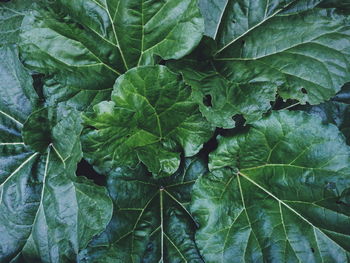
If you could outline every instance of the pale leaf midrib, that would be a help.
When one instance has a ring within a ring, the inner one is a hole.
[[[308,224],[315,229],[319,230],[322,233],[332,242],[345,251],[345,249],[328,236],[323,230],[322,228],[318,227],[315,225],[313,223],[303,216],[296,210],[287,204],[287,203],[280,199],[262,186],[257,183],[247,175],[246,175],[240,171],[238,173],[238,178],[241,177],[242,177],[264,192],[274,199],[279,203],[286,207],[288,209]]]
[[[263,24],[267,21],[274,17],[279,13],[292,4],[297,0],[293,0],[295,1],[292,1],[283,7],[278,9],[272,14],[268,17],[266,17],[261,21],[252,27],[250,28],[242,34],[232,40],[221,48],[216,51],[214,55],[215,56],[220,53],[228,47],[230,46],[237,41],[258,27]],[[221,22],[221,19],[218,27],[220,27]],[[223,14],[225,11],[224,9]]]

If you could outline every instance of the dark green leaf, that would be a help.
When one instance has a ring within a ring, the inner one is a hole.
[[[134,170],[123,168],[117,169],[109,175],[108,188],[115,205],[115,211],[114,216],[106,231],[92,242],[79,256],[79,262],[94,263],[104,263],[121,262],[125,263],[140,262],[167,262],[172,263],[179,262],[203,262],[198,252],[194,239],[195,224],[188,210],[192,186],[197,177],[207,172],[206,164],[200,159],[196,157],[186,159],[183,166],[173,175],[165,179],[155,180],[140,166]]]
[[[21,36],[22,40],[21,47],[24,62],[29,68],[48,75],[58,81],[69,93],[82,98],[83,102],[87,100],[94,102],[94,97],[99,96],[98,91],[103,92],[111,88],[116,78],[132,67],[139,65],[152,64],[157,55],[164,59],[179,58],[187,54],[197,45],[201,38],[204,30],[204,23],[199,11],[196,0],[142,1],[134,1],[108,0],[104,1],[88,0],[69,1],[65,0],[43,1],[42,5],[25,17]],[[56,99],[63,100],[68,96],[57,90],[50,90],[60,92],[55,95]]]
[[[332,98],[350,78],[350,47],[350,21],[348,15],[343,15],[334,9],[323,9],[316,7],[320,1],[316,0],[286,1],[245,0],[231,1],[221,1],[201,0],[201,6],[207,25],[206,32],[216,30],[215,37],[217,49],[211,62],[195,67],[185,61],[177,67],[193,87],[197,102],[201,105],[201,111],[207,118],[217,126],[227,128],[233,127],[234,123],[229,118],[240,113],[246,118],[248,123],[258,119],[270,108],[270,101],[274,99],[277,93],[285,100],[290,99],[296,100],[302,103],[318,104]],[[209,94],[212,98],[212,107],[204,106],[202,102]],[[215,10],[209,16],[209,10]],[[218,21],[215,27],[213,21]],[[198,57],[194,62],[198,64]],[[213,4],[219,8],[214,9]],[[184,63],[187,67],[182,69]]]
[[[168,65],[174,70],[182,73],[187,84],[191,86],[194,100],[199,106],[200,111],[207,119],[211,123],[217,127],[228,128],[232,128],[236,125],[233,116],[241,114],[245,119],[248,124],[261,118],[262,114],[270,109],[270,102],[275,99],[276,88],[273,83],[268,82],[243,84],[232,82],[223,77],[215,68],[211,62],[198,62],[198,60],[191,58],[172,62]]]
[[[239,262],[348,262],[350,258],[350,208],[345,202],[350,184],[350,149],[345,143],[342,135],[335,126],[322,124],[321,120],[305,113],[280,111],[252,124],[248,132],[228,137],[219,137],[219,146],[210,156],[210,173],[199,178],[194,187],[191,210],[198,221],[200,228],[196,235],[196,242],[206,262],[229,262],[234,258]]]
[[[59,109],[57,121],[52,126],[52,118],[42,123],[40,128],[30,120],[23,125],[23,121],[27,118],[32,110],[30,101],[25,94],[31,88],[31,94],[35,93],[31,85],[31,78],[20,65],[16,52],[9,48],[0,48],[0,57],[4,59],[0,67],[0,76],[5,80],[0,87],[0,199],[0,262],[71,262],[80,250],[84,248],[94,235],[99,234],[109,222],[112,212],[112,204],[105,189],[97,186],[82,177],[78,178],[75,175],[76,166],[82,155],[79,138],[82,128],[79,117],[72,111]],[[27,140],[36,148],[35,138],[43,139],[46,134],[51,134],[50,144],[44,152],[43,145],[39,145],[43,153],[33,152],[23,141],[21,133],[25,125]],[[31,118],[36,119],[36,112]]]
[[[22,22],[25,15],[30,11],[30,6],[37,0],[26,1],[28,0],[14,0],[7,2],[3,2],[5,1],[0,2],[0,46],[3,45],[17,44],[19,40],[19,35]]]
[[[63,154],[62,158],[65,159],[71,155],[74,147],[75,142],[82,129],[80,114],[74,109],[66,107],[60,105],[56,108],[53,107],[43,108],[32,113],[24,124],[22,131],[23,140],[25,144],[30,146],[34,150],[42,153],[46,152],[48,146],[51,144],[55,145],[56,149]]]
[[[298,110],[304,110],[311,114],[317,115],[319,117],[326,123],[331,123],[336,125],[345,136],[347,139],[347,144],[350,144],[350,88],[350,84],[343,87],[342,91],[335,96],[333,100],[326,102],[322,104],[313,106],[309,105],[302,106],[298,107]]]
[[[84,89],[71,86],[64,86],[60,84],[54,79],[48,79],[44,81],[43,90],[43,94],[45,101],[46,105],[51,105],[64,104],[68,106],[76,109],[80,111],[89,110],[95,105],[101,101],[109,99],[113,88],[112,87],[104,89]]]
[[[225,9],[229,1],[230,0],[199,0],[199,5],[204,18],[205,26],[205,35],[206,35],[215,39],[219,30],[220,22],[224,14]]]
[[[338,8],[342,11],[350,11],[350,1],[348,0],[323,0],[320,5],[320,6],[324,7],[333,8],[333,7]]]
[[[181,150],[186,157],[192,156],[199,152],[205,142],[209,140],[213,133],[213,129],[200,114],[198,107],[191,99],[191,91],[182,80],[180,76],[173,73],[163,66],[145,66],[133,69],[117,79],[112,95],[112,101],[104,101],[95,106],[93,112],[85,116],[86,129],[83,136],[84,157],[95,166],[98,171],[105,174],[122,164],[133,166],[137,165],[141,160],[153,174],[160,176],[173,174],[179,167]]]
[[[8,122],[8,120],[13,119],[10,125],[15,125],[17,126],[24,122],[31,111],[31,101],[27,98],[31,98],[33,102],[36,98],[35,90],[33,90],[31,77],[25,70],[18,59],[18,54],[16,49],[12,47],[0,46],[0,87],[0,116],[1,120],[0,125],[3,123]],[[0,130],[1,139],[5,135],[1,133],[1,130],[6,129],[3,126]]]

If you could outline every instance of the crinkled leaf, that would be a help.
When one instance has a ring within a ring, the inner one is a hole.
[[[194,186],[191,210],[200,227],[196,235],[196,242],[206,262],[229,262],[234,258],[239,262],[348,262],[350,258],[350,207],[344,202],[349,195],[350,179],[350,149],[345,143],[342,135],[335,126],[322,124],[321,120],[305,113],[281,111],[275,112],[261,120],[253,123],[251,128],[246,132],[227,137],[218,137],[219,146],[210,156],[210,173],[199,178]]]
[[[169,65],[171,69],[182,73],[187,84],[191,86],[194,100],[199,106],[200,111],[207,119],[211,123],[217,127],[228,128],[232,128],[236,125],[233,117],[237,115],[242,115],[248,124],[261,118],[263,112],[266,112],[270,107],[270,101],[274,101],[276,88],[273,83],[268,82],[253,84],[254,83],[246,84],[234,83],[224,78],[215,68],[210,62],[200,62],[196,59],[190,58],[177,61],[172,61]]]
[[[0,45],[4,45],[17,44],[19,40],[19,35],[22,21],[25,15],[30,11],[30,7],[35,0],[30,1],[24,0],[14,0],[7,2],[3,2],[5,1],[0,2]]]
[[[210,139],[213,129],[201,115],[196,104],[191,99],[191,92],[179,75],[173,73],[163,66],[146,66],[133,69],[117,79],[112,94],[112,101],[105,101],[96,105],[93,112],[86,115],[85,120],[86,129],[83,136],[84,157],[95,166],[98,171],[105,174],[121,164],[125,165],[134,166],[141,161],[147,166],[149,170],[156,175],[171,175],[178,169],[180,161],[180,154],[183,149],[185,157],[194,156],[202,147],[203,143]]]
[[[0,114],[0,251],[0,262],[70,262],[80,250],[84,248],[93,236],[101,232],[110,220],[112,209],[112,204],[105,189],[94,185],[83,177],[79,178],[75,177],[76,164],[81,158],[81,148],[79,138],[82,129],[78,116],[72,113],[65,115],[66,119],[59,122],[52,133],[54,137],[46,151],[42,154],[33,151],[24,143],[21,135],[24,121],[32,111],[30,101],[25,95],[25,91],[29,89],[31,82],[31,78],[20,65],[15,51],[9,48],[1,48],[0,55],[4,60],[0,68],[0,74],[6,81],[1,83]],[[64,140],[68,145],[57,143],[63,137],[69,137]],[[34,127],[26,127],[27,131],[35,131]],[[73,118],[75,125],[71,126]]]
[[[194,231],[196,226],[188,210],[192,186],[197,177],[207,172],[206,164],[200,159],[195,157],[186,159],[180,170],[166,179],[154,180],[141,165],[134,170],[123,168],[118,168],[109,175],[108,188],[115,205],[114,217],[104,233],[90,243],[87,249],[81,252],[78,262],[92,263],[133,262],[203,262],[198,252],[194,239]]]
[[[187,54],[197,45],[201,38],[204,30],[204,23],[199,11],[197,0],[144,1],[86,0],[73,1],[61,0],[55,1],[45,0],[37,10],[26,16],[23,24],[21,49],[25,64],[30,68],[39,72],[52,76],[62,84],[78,94],[80,89],[84,97],[94,97],[97,90],[104,90],[111,88],[116,78],[129,69],[139,65],[152,64],[157,55],[164,59],[179,58]]]
[[[256,120],[270,108],[270,101],[278,94],[284,99],[294,99],[303,103],[317,104],[332,98],[350,78],[349,70],[350,66],[350,22],[349,17],[334,9],[323,9],[316,6],[321,2],[316,0],[288,1],[277,0],[273,1],[258,0],[220,1],[203,0],[200,5],[207,24],[206,32],[214,30],[213,21],[219,21],[215,28],[215,40],[217,48],[212,61],[199,67],[188,67],[182,70],[186,78],[192,81],[197,100],[201,104],[200,95],[204,100],[207,95],[212,96],[212,106],[201,105],[201,109],[205,116],[217,126],[228,128],[233,126],[233,122],[229,120],[229,115],[242,114],[250,122]],[[210,16],[208,10],[215,10]],[[219,5],[216,10],[212,5]]]
[[[226,78],[237,83],[272,82],[279,88],[279,94],[285,99],[297,99],[303,103],[307,101],[312,104],[316,104],[326,100],[335,95],[345,82],[349,81],[349,67],[350,35],[349,30],[350,26],[349,17],[338,14],[332,9],[314,9],[312,10],[287,14],[276,14],[252,30],[232,40],[219,49],[216,58],[216,67]],[[273,39],[273,44],[268,40]]]

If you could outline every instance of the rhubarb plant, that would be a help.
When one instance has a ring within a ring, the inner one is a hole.
[[[8,0],[0,3],[0,263],[66,263],[205,262],[212,263],[223,262],[350,262],[350,4],[347,0],[100,0]]]

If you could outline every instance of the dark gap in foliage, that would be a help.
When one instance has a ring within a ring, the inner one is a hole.
[[[166,65],[166,60],[163,60],[163,59],[159,61],[159,64],[162,65]]]
[[[84,26],[82,24],[78,23],[76,23],[77,27],[82,30],[85,30]]]
[[[285,101],[280,97],[277,97],[275,102],[271,104],[273,110],[291,109],[295,109],[293,108],[297,107],[298,101],[296,100],[289,99]],[[294,105],[296,106],[293,106]]]
[[[203,99],[203,104],[208,107],[212,107],[212,99],[211,95],[206,95]]]
[[[235,128],[231,129],[218,129],[219,136],[220,135],[221,135],[225,137],[235,136],[236,135],[248,132],[249,128],[250,130],[250,125],[246,125],[244,126],[236,126]]]
[[[218,145],[216,138],[218,136],[221,129],[217,128],[215,131],[214,135],[212,137],[209,141],[205,143],[202,149],[199,153],[200,157],[201,155],[208,163],[208,157],[209,153],[210,153],[216,149]]]
[[[93,168],[87,161],[83,159],[78,165],[77,170],[76,172],[77,176],[84,176],[91,180],[93,180],[97,185],[104,186],[106,185],[106,177],[97,173]]]
[[[236,127],[241,127],[245,126],[246,121],[242,114],[237,114],[232,117],[232,118],[235,122],[236,123]]]
[[[44,96],[43,91],[44,82],[43,77],[44,79],[44,74],[43,74],[36,73],[32,75],[33,81],[33,85],[36,92],[39,97],[41,102],[45,101],[44,100]]]
[[[313,253],[315,253],[315,249],[311,247],[312,254]]]
[[[277,110],[283,108],[281,107],[284,103],[283,99],[278,95],[276,95],[275,101],[270,102],[270,103],[272,110]]]
[[[331,100],[340,102],[349,104],[350,102],[350,83],[346,83],[341,89],[341,91],[337,93],[337,95],[333,98]]]
[[[307,90],[304,88],[302,88],[301,91],[303,94],[308,94]]]
[[[0,2],[10,2],[12,0],[0,0]]]

